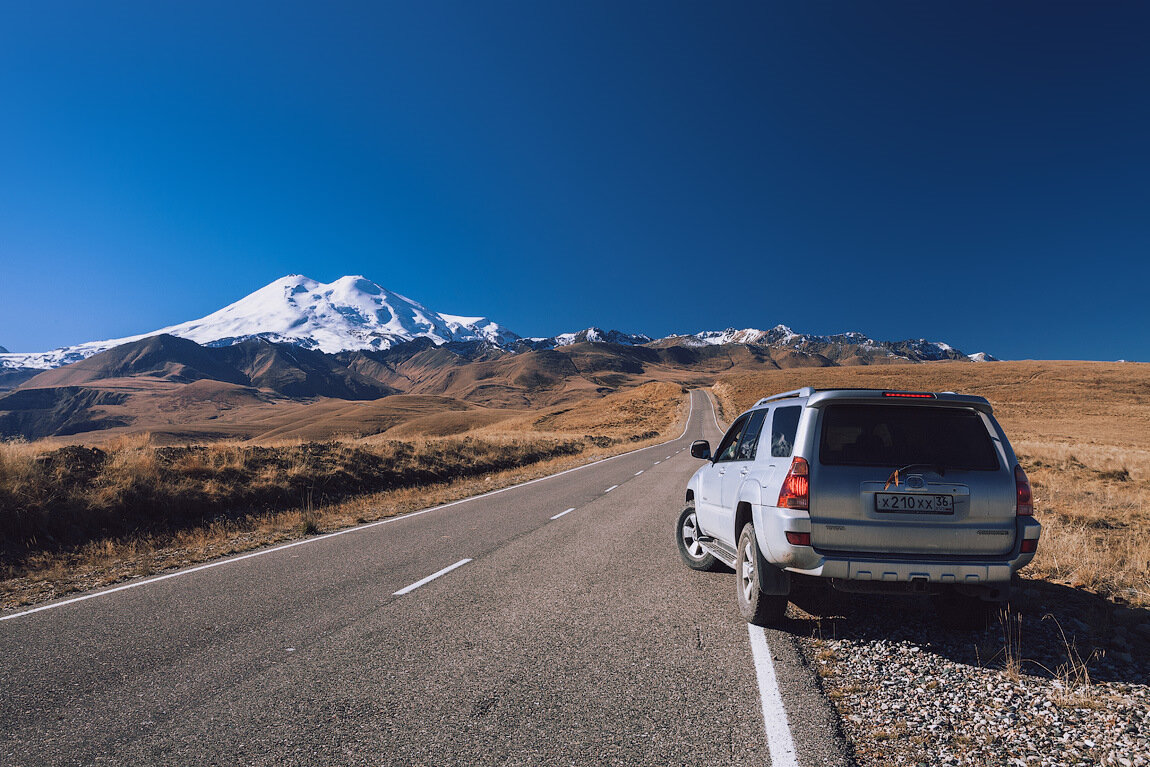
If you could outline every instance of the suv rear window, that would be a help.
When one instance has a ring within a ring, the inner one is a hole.
[[[823,413],[819,461],[825,465],[881,466],[894,468],[915,464],[931,464],[958,470],[993,471],[999,468],[996,452],[985,425],[977,412],[963,408],[917,407],[883,405],[845,404],[827,406]]]

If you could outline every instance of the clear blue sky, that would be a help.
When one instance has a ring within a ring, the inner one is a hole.
[[[811,333],[857,330],[882,339],[925,337],[1010,358],[1150,359],[1150,3],[806,2],[267,2],[45,2],[0,5],[0,345],[23,352],[141,332],[204,315],[289,272],[325,281],[357,272],[444,313],[488,315],[522,335],[546,335],[595,325],[653,334],[783,324]]]

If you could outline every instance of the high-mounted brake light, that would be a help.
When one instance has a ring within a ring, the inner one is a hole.
[[[883,397],[908,398],[935,398],[934,393],[894,392],[888,391],[883,393]]]
[[[804,510],[809,509],[809,465],[804,458],[796,456],[793,460],[789,470],[782,484],[777,504],[777,507]]]
[[[1033,506],[1031,485],[1025,472],[1020,465],[1016,465],[1014,471],[1016,486],[1016,516],[1032,516],[1034,513]]]

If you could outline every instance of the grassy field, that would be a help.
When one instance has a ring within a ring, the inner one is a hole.
[[[680,385],[652,383],[604,397],[529,414],[517,413],[463,432],[451,413],[423,417],[407,437],[383,435],[322,441],[217,442],[186,445],[157,445],[145,435],[126,436],[91,447],[53,443],[0,443],[0,606],[11,607],[301,536],[323,532],[453,500],[677,436],[687,414],[687,399]]]
[[[95,450],[52,443],[0,443],[0,591],[4,606],[43,600],[71,591],[443,502],[675,436],[686,414],[686,400],[677,384],[653,383],[611,395],[535,411],[445,409],[429,398],[408,398],[388,406],[383,434],[312,441],[286,440],[228,441],[171,445],[132,434],[97,444]],[[1037,558],[1023,573],[1144,608],[1150,600],[1150,365],[1082,362],[1000,362],[797,369],[726,375],[713,385],[721,416],[728,421],[763,395],[804,386],[949,390],[981,395],[991,401],[1034,485],[1037,514],[1045,529]],[[381,410],[382,404],[358,404],[358,417]]]
[[[1022,574],[1094,592],[1113,600],[1142,607],[1150,606],[1150,364],[1028,361],[973,364],[955,363],[789,370],[721,377],[713,389],[724,416],[728,421],[763,396],[808,385],[818,388],[846,387],[952,391],[983,396],[990,401],[1034,487],[1036,514],[1045,527],[1037,557]]]

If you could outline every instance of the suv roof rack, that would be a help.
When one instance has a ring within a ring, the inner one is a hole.
[[[754,406],[757,407],[769,402],[781,399],[796,397],[809,397],[814,394],[815,390],[810,386],[774,395],[760,399]]]

